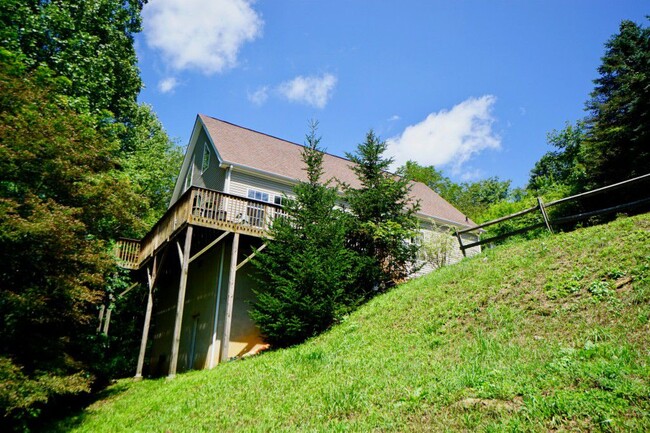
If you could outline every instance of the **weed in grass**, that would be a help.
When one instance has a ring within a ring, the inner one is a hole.
[[[594,281],[589,285],[588,290],[595,298],[600,299],[611,296],[613,292],[611,288],[611,284],[607,281]]]
[[[620,269],[615,267],[606,271],[605,276],[607,278],[615,280],[620,278],[626,275],[626,272]]]

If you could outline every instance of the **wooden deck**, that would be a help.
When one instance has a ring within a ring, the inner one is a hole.
[[[285,216],[282,207],[270,203],[249,199],[199,187],[193,187],[184,193],[176,203],[171,207],[141,241],[130,239],[121,239],[116,243],[115,253],[120,266],[129,269],[139,269],[142,263],[150,257],[179,231],[188,224],[243,234],[262,238],[266,233],[273,219]]]

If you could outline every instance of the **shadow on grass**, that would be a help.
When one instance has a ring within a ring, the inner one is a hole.
[[[34,432],[66,432],[82,424],[87,416],[87,408],[91,405],[98,401],[104,400],[108,400],[121,394],[129,389],[134,381],[127,379],[123,379],[106,387],[99,391],[82,396],[62,400],[49,404],[39,423],[32,426]]]

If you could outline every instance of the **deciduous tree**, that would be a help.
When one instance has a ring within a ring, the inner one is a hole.
[[[93,114],[107,109],[120,121],[129,118],[135,109],[137,96],[142,86],[133,41],[133,34],[140,31],[141,23],[140,13],[145,0],[0,0],[0,44],[6,49],[24,55],[24,62],[29,70],[33,70],[44,64],[57,74],[69,79],[60,91],[77,99],[74,103],[86,105]]]
[[[0,49],[0,372],[4,386],[0,387],[0,409],[4,420],[22,421],[36,415],[46,402],[54,398],[89,390],[99,372],[93,344],[94,326],[90,323],[96,316],[96,303],[103,297],[106,278],[114,269],[114,263],[108,253],[107,241],[138,225],[136,212],[139,202],[128,181],[118,170],[119,142],[108,140],[94,116],[81,113],[69,106],[70,99],[57,93],[62,78],[54,79],[47,67],[41,67],[26,75],[25,67],[10,53]]]

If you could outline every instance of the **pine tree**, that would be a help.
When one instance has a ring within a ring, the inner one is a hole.
[[[393,160],[382,156],[388,145],[371,131],[367,134],[365,142],[358,145],[356,153],[346,155],[354,164],[352,168],[360,182],[360,189],[344,185],[344,198],[355,218],[354,225],[348,236],[349,247],[360,255],[363,261],[362,270],[357,286],[361,296],[368,298],[406,278],[413,269],[416,260],[417,248],[410,240],[417,236],[418,222],[415,216],[419,204],[411,202],[409,194],[409,179],[387,172]]]
[[[606,52],[602,59],[602,64],[598,70],[600,77],[594,81],[596,85],[587,104],[587,108],[591,114],[587,121],[587,174],[588,188],[593,188],[647,173],[650,169],[650,28],[644,27],[630,21],[623,21],[620,25],[620,32],[612,37],[606,44]]]
[[[349,217],[337,207],[338,192],[328,184],[321,182],[323,153],[319,147],[320,138],[316,136],[317,123],[313,122],[302,154],[308,181],[299,183],[294,189],[295,197],[286,201],[285,210],[288,217],[275,220],[270,231],[271,237],[267,248],[258,255],[254,263],[259,273],[265,276],[256,291],[257,299],[252,308],[251,315],[267,341],[275,347],[288,346],[299,343],[325,330],[338,320],[356,301],[350,293],[350,287],[354,280],[356,261],[355,254],[345,247],[345,235]]]

